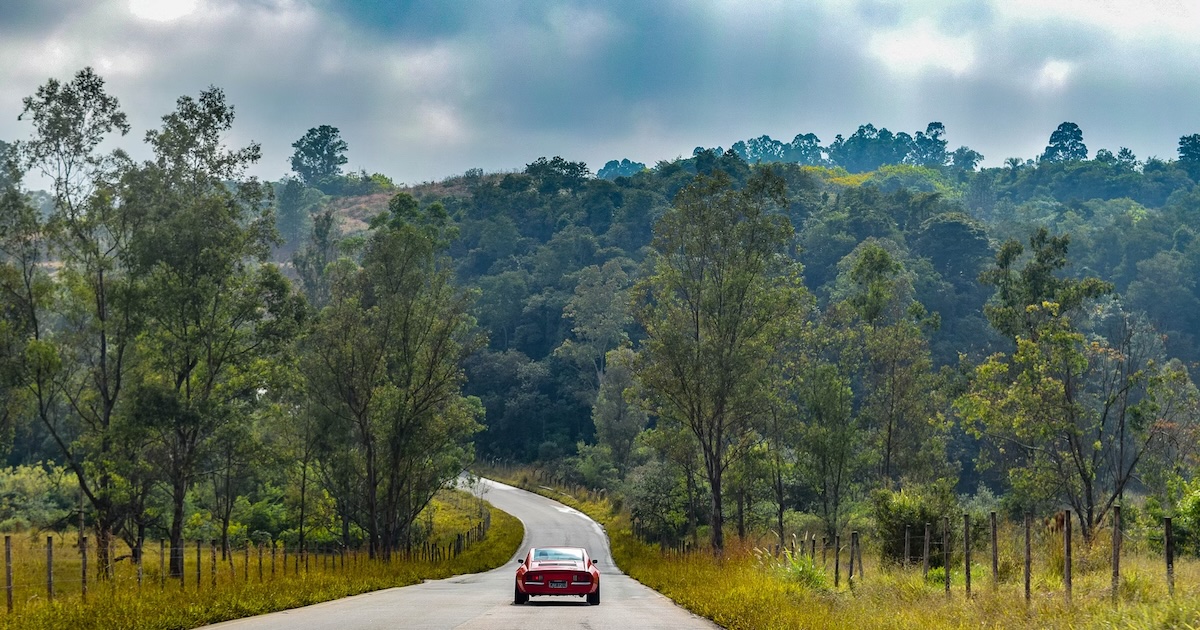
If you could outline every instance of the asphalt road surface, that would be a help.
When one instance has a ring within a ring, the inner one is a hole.
[[[541,496],[495,482],[481,480],[484,498],[500,509],[519,518],[525,525],[525,537],[521,547],[507,564],[489,572],[461,576],[375,592],[276,613],[213,625],[207,628],[226,630],[295,630],[311,628],[329,628],[340,630],[413,629],[493,629],[556,630],[564,628],[605,629],[713,629],[719,627],[681,608],[663,596],[622,574],[613,562],[603,528],[582,513]],[[534,597],[525,605],[512,604],[516,561],[532,546],[584,546],[598,562],[601,573],[601,605],[591,607],[578,597]]]

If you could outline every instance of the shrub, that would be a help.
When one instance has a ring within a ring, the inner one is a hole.
[[[910,529],[912,544],[910,550],[909,562],[921,562],[923,550],[921,542],[926,522],[932,525],[935,539],[940,540],[941,524],[943,517],[952,517],[958,512],[957,502],[948,481],[942,480],[926,486],[914,485],[898,491],[878,490],[873,493],[871,499],[871,510],[876,522],[882,560],[899,563],[904,557],[905,527]],[[936,566],[941,564],[941,553],[931,553],[930,564]],[[952,544],[957,538],[953,517],[950,532]]]

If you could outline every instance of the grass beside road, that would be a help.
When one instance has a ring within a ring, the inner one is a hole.
[[[465,549],[459,556],[437,563],[415,561],[369,562],[361,554],[356,565],[348,560],[345,569],[324,566],[320,561],[310,562],[310,571],[284,575],[282,571],[272,580],[257,582],[257,567],[251,569],[249,582],[234,571],[219,577],[217,589],[210,588],[208,566],[204,566],[202,587],[198,591],[190,576],[184,590],[174,581],[160,588],[157,579],[147,581],[140,591],[125,582],[91,583],[86,604],[76,595],[57,598],[54,603],[20,602],[14,614],[0,613],[0,628],[49,630],[67,628],[74,630],[115,629],[180,630],[213,623],[308,605],[372,591],[487,570],[506,563],[513,556],[525,533],[519,520],[490,506],[491,527],[486,538]],[[435,514],[435,532],[439,523],[469,523],[463,511],[472,509],[474,499],[462,492],[442,496]]]
[[[777,559],[729,536],[729,547],[720,559],[705,551],[684,554],[666,553],[633,537],[627,515],[616,513],[606,497],[582,490],[553,484],[532,469],[483,470],[484,475],[539,493],[581,510],[606,527],[615,561],[625,573],[691,611],[728,628],[740,630],[874,628],[928,630],[971,628],[1122,629],[1200,629],[1200,560],[1179,558],[1175,563],[1176,596],[1167,595],[1162,556],[1140,550],[1123,555],[1119,602],[1111,601],[1111,567],[1103,561],[1107,551],[1099,546],[1076,560],[1072,603],[1065,601],[1061,577],[1035,567],[1032,602],[1026,606],[1021,575],[1008,575],[993,591],[989,568],[976,561],[972,568],[973,596],[966,600],[963,570],[952,571],[950,598],[945,595],[943,580],[925,580],[918,569],[879,566],[870,552],[864,552],[867,578],[848,589],[844,566],[839,589],[833,589],[831,573],[812,568],[808,560]]]

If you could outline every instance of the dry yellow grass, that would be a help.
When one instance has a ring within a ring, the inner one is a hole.
[[[46,629],[71,627],[75,630],[119,628],[186,628],[325,601],[359,593],[494,568],[508,561],[524,536],[520,521],[489,506],[492,525],[487,537],[457,556],[440,562],[394,560],[388,563],[368,561],[364,554],[341,556],[312,554],[297,570],[295,554],[289,554],[285,570],[282,553],[276,553],[275,574],[271,572],[270,551],[263,550],[263,580],[258,579],[258,551],[251,550],[248,567],[242,549],[233,555],[232,562],[218,560],[215,589],[212,582],[211,555],[207,545],[201,550],[199,584],[196,578],[196,553],[193,545],[185,556],[185,581],[160,580],[157,542],[147,551],[142,588],[137,587],[136,570],[127,560],[116,563],[113,579],[96,581],[93,559],[86,603],[82,598],[81,561],[78,548],[55,545],[55,599],[47,602],[45,537],[14,536],[14,613],[0,613],[0,628]],[[465,493],[445,493],[438,499],[433,520],[438,544],[446,545],[461,531],[469,527],[478,513],[476,500]],[[74,544],[73,536],[61,543]]]
[[[731,629],[897,629],[930,630],[969,628],[1031,628],[1200,629],[1200,560],[1189,558],[1175,561],[1175,597],[1168,595],[1164,558],[1138,545],[1128,545],[1122,555],[1120,593],[1116,604],[1111,597],[1111,547],[1103,532],[1090,547],[1078,543],[1074,548],[1072,601],[1066,600],[1059,564],[1062,555],[1057,540],[1040,536],[1035,543],[1031,602],[1025,604],[1023,582],[1023,530],[1009,526],[1000,530],[1001,581],[993,588],[989,555],[978,549],[972,559],[972,598],[966,598],[962,564],[951,571],[951,594],[947,599],[943,583],[923,579],[920,568],[881,566],[869,546],[863,553],[867,577],[848,587],[844,553],[840,586],[832,589],[832,554],[825,568],[826,588],[812,588],[790,578],[773,562],[764,562],[762,552],[729,536],[730,546],[719,559],[706,551],[685,554],[661,553],[658,548],[638,540],[631,534],[626,515],[614,515],[607,499],[575,488],[549,487],[545,477],[532,470],[491,470],[506,481],[566,502],[606,524],[615,560],[623,571],[692,611]]]

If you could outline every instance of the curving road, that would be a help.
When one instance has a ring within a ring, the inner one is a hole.
[[[233,630],[295,630],[303,628],[334,628],[338,630],[427,629],[491,629],[556,630],[564,628],[670,629],[714,629],[719,627],[679,607],[665,597],[622,574],[612,560],[606,536],[598,524],[580,512],[549,499],[496,482],[481,480],[485,499],[498,508],[521,519],[526,529],[523,544],[509,564],[485,573],[458,576],[411,586],[384,590],[301,608],[208,626],[212,629]],[[602,605],[588,607],[580,597],[534,598],[527,604],[518,606],[512,603],[516,558],[531,546],[548,545],[582,546],[588,548],[601,570]]]

